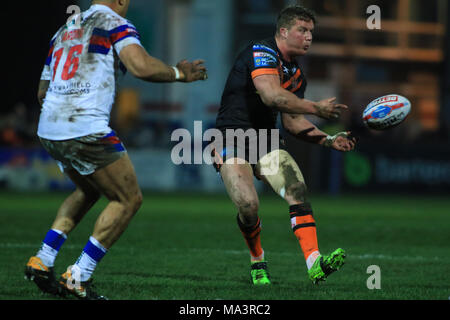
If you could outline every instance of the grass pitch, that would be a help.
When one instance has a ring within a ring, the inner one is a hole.
[[[143,205],[125,233],[107,254],[97,268],[94,277],[98,291],[111,299],[124,300],[209,300],[220,299],[265,300],[352,299],[365,300],[391,299],[448,300],[450,295],[450,198],[439,197],[373,196],[310,196],[318,229],[319,246],[322,253],[329,253],[339,246],[347,251],[346,264],[325,282],[315,286],[307,278],[305,262],[298,243],[291,230],[287,203],[274,195],[260,195],[260,215],[262,222],[262,243],[268,262],[273,284],[268,287],[253,287],[250,283],[249,254],[235,220],[236,210],[226,195],[194,194],[145,194]],[[0,194],[0,265],[0,299],[55,299],[50,296],[41,294],[33,283],[23,280],[23,267],[30,256],[35,254],[52,222],[57,209],[68,193],[46,193],[26,194],[9,192]],[[67,266],[75,262],[91,233],[96,218],[107,202],[102,199],[70,235],[60,252],[55,267],[57,274],[64,272]],[[367,280],[372,275],[366,272],[370,265],[379,266],[381,273],[381,289],[368,290]]]

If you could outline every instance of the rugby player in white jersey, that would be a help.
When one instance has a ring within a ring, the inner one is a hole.
[[[37,254],[29,259],[25,269],[26,278],[33,280],[42,291],[57,295],[72,294],[81,299],[107,299],[92,289],[92,274],[97,264],[108,250],[124,231],[142,203],[142,196],[133,166],[121,141],[109,126],[110,112],[113,104],[118,76],[128,70],[133,76],[149,82],[189,82],[207,79],[203,60],[181,61],[174,68],[149,55],[140,43],[138,30],[125,18],[130,0],[92,1],[91,7],[60,28],[51,40],[49,53],[42,73],[38,91],[38,98],[42,106],[38,129],[38,135],[43,146],[56,161],[63,171],[76,185],[76,190],[63,202],[51,227],[47,233]],[[102,194],[110,201],[96,221],[93,232],[77,261],[57,280],[54,274],[54,261],[68,234],[72,231]]]

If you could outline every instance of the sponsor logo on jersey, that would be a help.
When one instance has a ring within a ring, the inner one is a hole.
[[[255,68],[262,67],[273,66],[274,63],[276,63],[276,58],[272,55],[266,52],[264,52],[258,51],[260,52],[255,52],[253,53],[254,61]]]
[[[76,30],[66,31],[62,37],[61,43],[69,40],[73,40],[77,39],[82,38],[83,34],[83,29],[74,29]]]

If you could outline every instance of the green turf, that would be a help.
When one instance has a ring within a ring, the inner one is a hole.
[[[311,200],[318,228],[319,247],[325,255],[340,246],[347,251],[347,263],[325,282],[315,286],[308,280],[305,263],[297,241],[291,231],[287,205],[279,198],[268,195],[260,196],[260,214],[262,221],[262,240],[273,284],[267,287],[251,287],[249,255],[235,220],[236,211],[226,195],[179,194],[145,194],[143,205],[125,233],[104,258],[97,268],[94,278],[99,292],[113,299],[305,299],[449,299],[450,292],[450,199],[442,197],[344,196],[338,197],[312,196]],[[33,284],[23,279],[23,268],[28,258],[35,253],[53,220],[55,213],[65,194],[40,194],[0,193],[0,253],[0,299],[52,299],[48,296],[41,295]],[[62,248],[56,262],[56,272],[61,273],[78,257],[91,232],[96,218],[106,202],[102,199],[72,233]],[[366,269],[371,265],[378,265],[381,270],[381,289],[368,290],[366,284],[369,275]]]

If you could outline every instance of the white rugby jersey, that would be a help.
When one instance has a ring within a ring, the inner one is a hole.
[[[138,32],[132,24],[105,5],[92,5],[88,10],[81,13],[81,19],[72,20],[72,24],[62,26],[51,40],[49,53],[40,80],[49,80],[50,84],[41,111],[37,135],[50,140],[65,140],[101,132],[110,132],[109,123],[110,113],[114,100],[117,78],[126,72],[126,68],[120,61],[118,57],[121,50],[128,45],[133,44],[141,45]]]

